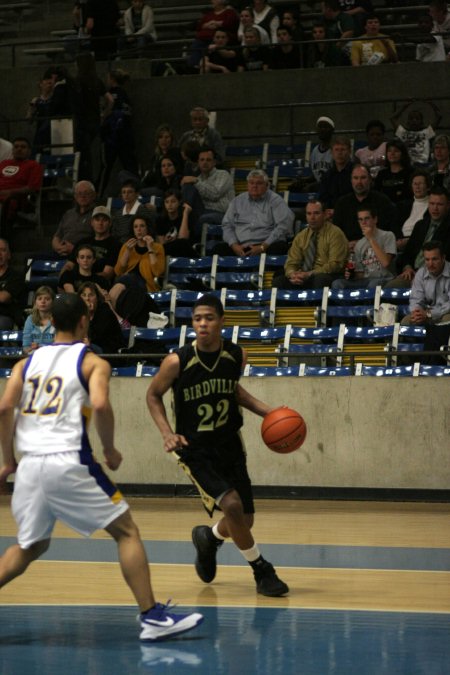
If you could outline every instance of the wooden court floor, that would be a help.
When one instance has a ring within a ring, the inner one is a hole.
[[[170,598],[180,606],[196,607],[206,615],[203,626],[184,640],[140,649],[134,617],[133,600],[119,573],[114,544],[103,531],[87,541],[58,523],[50,550],[22,576],[0,591],[0,674],[33,672],[27,635],[33,634],[32,648],[52,666],[38,672],[56,673],[60,665],[55,654],[65,654],[66,673],[81,672],[71,669],[66,650],[82,641],[90,673],[139,672],[188,672],[221,673],[346,674],[392,673],[450,675],[450,504],[424,503],[261,500],[256,503],[255,537],[264,556],[274,563],[281,578],[290,585],[289,597],[272,599],[256,595],[251,571],[232,544],[225,544],[219,552],[217,578],[208,586],[197,578],[193,564],[194,552],[190,537],[192,526],[211,522],[196,498],[129,499],[151,562],[153,584],[159,601]],[[113,650],[95,648],[81,633],[88,615],[91,632],[100,625],[113,626],[118,633]],[[9,510],[9,497],[0,497],[0,552],[14,541],[15,525]],[[56,625],[63,645],[55,653],[47,634],[40,634],[40,627]],[[263,638],[266,633],[282,647],[275,655]],[[236,664],[224,656],[232,650],[245,651]],[[25,610],[32,628],[24,626],[19,616]],[[78,627],[75,637],[70,630],[71,620]]]

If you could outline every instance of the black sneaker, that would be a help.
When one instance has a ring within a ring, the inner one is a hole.
[[[224,543],[215,538],[210,527],[206,526],[195,526],[192,531],[192,540],[197,552],[197,556],[195,562],[196,571],[200,579],[206,583],[210,583],[215,578],[216,572],[216,555],[218,548]]]
[[[286,595],[289,591],[288,586],[277,576],[274,568],[271,563],[270,563],[263,559],[257,566],[253,568],[256,584],[257,592],[263,595],[271,597],[276,597]]]

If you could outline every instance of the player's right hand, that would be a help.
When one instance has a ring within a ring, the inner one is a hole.
[[[115,448],[113,448],[108,450],[106,449],[103,450],[105,459],[105,462],[109,469],[114,470],[118,469],[122,461],[122,456],[120,452]]]
[[[170,434],[164,438],[164,448],[166,452],[172,452],[180,449],[183,447],[188,445],[188,442],[184,436],[180,434]]]
[[[0,467],[0,487],[4,485],[5,484],[8,477],[9,476],[15,473],[17,469],[17,463],[14,462],[13,464],[5,464]]]

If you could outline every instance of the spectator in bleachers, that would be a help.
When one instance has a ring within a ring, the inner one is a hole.
[[[372,178],[376,177],[381,168],[385,166],[386,156],[386,143],[384,139],[385,131],[385,125],[379,120],[370,120],[366,126],[366,132],[368,144],[355,152],[355,159],[369,168]]]
[[[270,179],[263,170],[255,169],[250,171],[247,177],[247,191],[235,197],[230,204],[222,221],[223,231],[223,243],[216,245],[213,252],[219,255],[246,256],[259,255],[264,252],[275,255],[287,253],[288,243],[293,233],[294,214],[281,196],[269,189]]]
[[[428,209],[429,195],[429,191],[431,187],[431,181],[429,173],[423,169],[416,169],[411,176],[411,188],[414,198],[397,205],[399,216],[399,220],[402,230],[401,236],[397,241],[397,247],[398,251],[403,251],[408,241],[414,227],[417,222],[423,218]]]
[[[319,143],[315,145],[311,152],[309,163],[315,182],[320,183],[327,171],[331,169],[333,161],[331,146],[335,125],[334,121],[329,116],[320,116],[316,122],[317,135]]]
[[[381,169],[374,180],[374,188],[383,193],[395,204],[411,199],[412,195],[410,185],[410,181],[413,170],[407,149],[404,143],[399,139],[392,139],[386,143],[386,164],[385,168]]]
[[[261,37],[261,44],[265,45],[270,44],[271,41],[269,35],[266,30],[260,26],[256,25],[254,21],[254,11],[252,7],[248,6],[242,9],[240,13],[240,21],[238,29],[238,42],[243,44],[244,40],[244,30],[248,27],[255,26],[260,33]]]
[[[165,193],[162,213],[158,214],[155,227],[157,236],[157,241],[164,246],[165,256],[198,257],[191,244],[191,239],[190,214],[192,210],[190,205],[182,202],[182,196],[180,191],[172,189]]]
[[[154,17],[152,8],[142,0],[130,0],[130,6],[125,12],[123,17],[124,21],[124,36],[119,39],[119,50],[127,50],[131,49],[137,51],[143,50],[148,45],[157,40],[157,36],[154,24]]]
[[[8,140],[3,138],[0,138],[0,162],[1,162],[6,159],[12,159],[13,155],[12,151],[13,147],[12,143]]]
[[[430,240],[423,245],[422,250],[424,262],[416,274],[412,283],[409,305],[410,313],[403,318],[402,325],[426,325],[450,322],[450,262],[446,261],[443,243],[437,240]]]
[[[37,288],[34,294],[31,313],[27,318],[24,325],[23,332],[22,347],[24,354],[29,354],[33,352],[41,346],[54,343],[55,329],[52,322],[52,305],[55,298],[55,293],[51,287],[44,285]]]
[[[45,75],[39,82],[39,94],[31,99],[28,105],[26,116],[29,121],[35,128],[32,146],[33,156],[37,153],[49,152],[51,143],[51,124],[50,119],[51,113],[51,103],[54,87],[54,82],[52,77]]]
[[[76,245],[82,240],[92,235],[91,221],[96,199],[96,191],[94,185],[88,181],[80,181],[75,185],[74,196],[75,205],[64,213],[60,221],[57,229],[52,239],[52,249],[61,257],[67,257],[73,250]]]
[[[161,178],[161,160],[166,157],[171,158],[176,166],[183,166],[183,161],[180,149],[177,145],[174,132],[168,124],[164,123],[158,126],[155,135],[155,149],[148,166],[142,179],[141,187],[149,187],[157,184]]]
[[[292,32],[290,28],[286,26],[279,26],[277,30],[277,38],[278,44],[271,49],[269,65],[270,69],[291,69],[300,67],[300,48],[298,44],[294,44]]]
[[[201,63],[200,73],[204,74],[208,73],[213,74],[228,74],[232,72],[236,72],[238,63],[236,49],[233,49],[228,46],[229,40],[227,32],[220,28],[214,32],[213,42],[209,45]]]
[[[16,137],[12,142],[12,159],[6,159],[0,162],[0,235],[6,239],[10,239],[13,225],[19,211],[32,211],[32,206],[29,200],[41,190],[43,175],[43,166],[31,159],[31,146],[29,140],[24,137]]]
[[[163,245],[157,241],[156,234],[150,224],[149,220],[137,214],[132,220],[132,236],[121,247],[114,269],[116,277],[114,285],[109,293],[114,306],[119,295],[127,288],[139,287],[145,291],[155,291],[159,290],[158,278],[165,272],[165,255]]]
[[[371,0],[339,0],[339,5],[344,12],[352,16],[355,24],[355,35],[360,35],[363,31],[367,16],[373,12],[373,8]]]
[[[348,58],[343,54],[342,50],[337,47],[335,43],[322,42],[327,39],[325,25],[323,21],[316,21],[313,25],[311,38],[315,42],[307,45],[306,54],[306,67],[320,68],[344,65],[348,64]]]
[[[181,165],[175,163],[168,155],[161,160],[160,169],[161,175],[153,185],[149,185],[148,179],[144,179],[142,182],[141,194],[145,196],[154,196],[162,198],[167,190],[172,188],[176,189],[180,189],[180,184],[183,170]]]
[[[220,224],[229,205],[235,194],[232,178],[228,171],[216,168],[216,158],[213,150],[204,146],[200,151],[198,157],[199,176],[184,176],[181,181],[183,200],[193,208],[192,219],[194,226],[193,238],[198,241],[200,237],[203,223]]]
[[[336,46],[342,54],[343,62],[347,64],[350,62],[349,57],[349,47],[347,40],[355,36],[355,24],[352,16],[342,11],[338,0],[323,0],[322,5],[322,12],[325,24],[325,35],[327,39],[337,39]]]
[[[353,41],[351,45],[351,60],[352,66],[377,65],[384,63],[397,63],[398,58],[394,42],[387,36],[380,32],[380,20],[376,15],[371,14],[366,17],[365,26],[365,33],[361,36],[360,40]]]
[[[48,66],[45,72],[43,78],[52,78],[54,86],[50,102],[50,115],[57,117],[71,117],[73,113],[72,97],[73,93],[73,80],[64,66],[58,65]]]
[[[78,290],[78,294],[85,302],[89,309],[89,323],[88,336],[86,341],[96,353],[114,354],[118,352],[121,348],[125,347],[125,340],[119,322],[118,318],[111,306],[110,302],[104,299],[95,283],[87,281],[82,284]]]
[[[244,41],[242,46],[238,55],[238,72],[251,71],[249,72],[268,70],[269,66],[270,54],[267,46],[262,46],[259,31],[254,27],[249,27],[244,30]]]
[[[183,176],[191,175],[196,176],[199,174],[198,163],[198,156],[202,146],[196,141],[191,140],[185,141],[180,149],[182,158],[184,163]]]
[[[208,46],[213,40],[214,33],[217,28],[222,28],[227,31],[230,39],[230,44],[237,44],[237,33],[239,22],[239,16],[233,7],[227,4],[227,0],[211,0],[212,10],[204,13],[197,23],[194,42],[193,41],[188,59],[188,65],[193,68],[198,68]]]
[[[352,190],[351,175],[353,164],[351,157],[351,144],[348,138],[341,136],[333,137],[331,144],[332,164],[330,169],[324,174],[319,185],[319,199],[324,204],[327,209],[333,209],[337,200],[344,195],[348,194]]]
[[[276,44],[277,40],[277,34],[276,32],[280,22],[279,18],[275,9],[269,5],[269,3],[264,0],[253,0],[254,19],[254,23],[264,29],[268,34],[272,44]]]
[[[97,75],[95,59],[91,53],[80,53],[77,57],[77,73],[73,83],[73,97],[75,141],[75,149],[80,152],[79,179],[92,180],[99,170],[93,160],[101,155],[100,148],[101,108],[111,103],[111,97],[107,93],[105,85]]]
[[[447,0],[431,0],[429,8],[429,12],[433,21],[433,32],[443,34],[444,44],[447,54],[450,49],[450,12],[448,8]]]
[[[111,215],[109,209],[104,206],[96,206],[92,212],[91,225],[91,236],[79,242],[78,249],[81,244],[86,244],[92,247],[95,253],[95,263],[93,268],[93,272],[104,276],[108,281],[112,281],[114,277],[114,269],[120,249],[120,242],[111,235]],[[76,251],[72,251],[67,260],[61,273],[62,274],[67,270],[71,270],[75,267],[76,261]]]
[[[179,141],[179,146],[183,147],[184,142],[192,140],[198,142],[200,146],[206,146],[213,149],[215,153],[218,166],[223,162],[225,155],[225,147],[221,135],[216,129],[209,125],[209,114],[207,110],[199,105],[191,109],[190,113],[191,129],[183,133]]]
[[[105,59],[109,58],[115,53],[119,26],[121,18],[119,6],[117,0],[88,0],[86,8],[86,16],[85,31],[91,38],[91,46],[97,59]]]
[[[430,175],[433,186],[442,186],[449,190],[450,188],[450,137],[442,134],[437,136],[433,145],[432,156],[433,163],[430,169]]]
[[[280,26],[286,26],[291,30],[294,42],[302,42],[305,38],[305,34],[303,28],[300,23],[300,19],[298,13],[291,9],[287,9],[283,11],[281,18]]]
[[[24,288],[24,283],[23,276],[14,270],[10,265],[11,255],[9,244],[6,239],[0,238],[0,330],[8,330],[14,328],[15,324],[20,328],[22,324],[22,299]]]
[[[433,34],[433,18],[428,14],[422,14],[418,19],[418,29],[421,37],[408,36],[408,40],[410,40],[416,44],[416,60],[424,62],[438,62],[446,60],[446,54],[443,37],[441,35]]]
[[[352,279],[350,270],[346,268],[344,278],[333,281],[332,289],[361,288],[373,288],[377,286],[383,286],[394,277],[395,259],[397,253],[395,236],[393,233],[377,228],[378,218],[375,209],[364,207],[360,207],[357,212],[358,220],[363,237],[357,241],[354,250],[354,275]]]
[[[58,285],[59,289],[65,292],[77,292],[82,283],[89,281],[93,282],[100,288],[106,290],[110,289],[110,282],[103,276],[94,272],[95,258],[95,251],[92,246],[85,244],[80,244],[76,252],[76,264],[73,269],[64,271],[59,278]]]
[[[341,229],[332,224],[326,217],[324,206],[318,201],[310,201],[306,207],[306,218],[308,225],[296,235],[289,249],[283,274],[275,276],[272,282],[272,287],[287,289],[310,288],[323,288],[330,285],[336,279],[343,274],[348,255],[348,242]]]
[[[124,87],[125,83],[130,79],[129,74],[120,68],[109,71],[107,78],[107,90],[106,95],[107,105],[102,114],[102,122],[100,132],[103,145],[103,160],[104,164],[99,183],[99,193],[103,194],[107,187],[112,170],[118,158],[125,173],[133,175],[138,174],[138,164],[135,152],[135,147],[131,121],[132,112],[130,99]]]
[[[446,257],[450,259],[450,198],[448,192],[443,187],[433,187],[430,191],[427,211],[422,219],[416,222],[403,252],[401,260],[402,272],[387,285],[391,287],[410,288],[416,272],[423,264],[424,260],[422,248],[425,243],[432,240],[438,240],[442,242]]]
[[[395,129],[395,135],[399,138],[406,144],[412,163],[418,165],[428,164],[430,157],[430,141],[435,135],[434,127],[438,125],[441,119],[441,114],[436,104],[432,101],[426,101],[433,114],[432,124],[425,125],[423,115],[421,111],[417,109],[412,109],[409,111],[405,125],[399,124],[400,119],[404,112],[413,104],[409,101],[402,106],[391,118],[392,125]]]
[[[352,170],[351,176],[352,192],[341,197],[336,202],[332,219],[335,225],[341,228],[349,241],[350,250],[353,250],[361,232],[358,219],[358,210],[362,207],[376,211],[380,229],[394,232],[397,238],[402,235],[398,226],[398,217],[395,207],[386,195],[372,189],[371,175],[368,168],[357,163]]]
[[[131,232],[131,227],[132,221],[135,215],[141,215],[146,218],[150,216],[148,208],[139,201],[139,194],[136,182],[132,180],[126,180],[121,187],[121,197],[124,206],[113,214],[111,234],[114,237],[123,244],[129,239]]]

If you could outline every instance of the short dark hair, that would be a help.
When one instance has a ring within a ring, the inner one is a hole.
[[[281,24],[277,27],[277,34],[279,30],[287,31],[286,32],[291,36],[289,37],[293,37],[293,32],[292,27]]]
[[[413,171],[413,172],[410,177],[410,185],[412,185],[412,182],[415,177],[423,176],[425,179],[428,190],[430,190],[432,183],[430,173],[424,168],[418,168]]]
[[[439,251],[442,257],[445,253],[443,244],[441,241],[437,240],[431,240],[423,244],[422,249],[423,253],[424,251],[439,250]]]
[[[81,317],[88,316],[89,313],[87,305],[79,295],[75,293],[65,293],[58,296],[53,303],[52,308],[52,313],[53,321],[56,331],[75,332]]]
[[[94,259],[97,257],[95,248],[89,244],[84,244],[80,243],[76,248],[76,256],[78,256],[79,252],[82,250],[88,250],[92,252]]]
[[[26,143],[29,148],[31,149],[31,145],[30,141],[27,137],[23,136],[15,136],[17,137],[13,138],[12,143],[13,145],[18,141]]]
[[[384,134],[386,130],[383,122],[379,120],[375,119],[369,121],[366,125],[365,130],[367,134],[372,128],[380,128]]]
[[[378,217],[378,214],[376,209],[372,206],[367,206],[369,205],[363,206],[362,205],[357,208],[357,215],[361,212],[369,212],[372,217]]]
[[[217,156],[215,151],[212,147],[208,146],[201,146],[198,153],[198,157],[202,154],[207,152],[211,152],[213,155],[213,156],[215,160]]]
[[[125,187],[132,187],[137,193],[139,189],[139,183],[137,179],[134,179],[130,178],[125,180],[121,183],[120,188],[121,189]]]
[[[193,314],[198,306],[205,306],[213,308],[220,318],[224,315],[224,308],[222,303],[220,299],[216,296],[212,294],[204,294],[196,300],[193,306]]]
[[[442,196],[442,195],[446,197],[448,201],[449,198],[450,200],[450,195],[448,191],[445,187],[436,185],[436,186],[431,187],[430,191],[430,195],[432,194]]]

